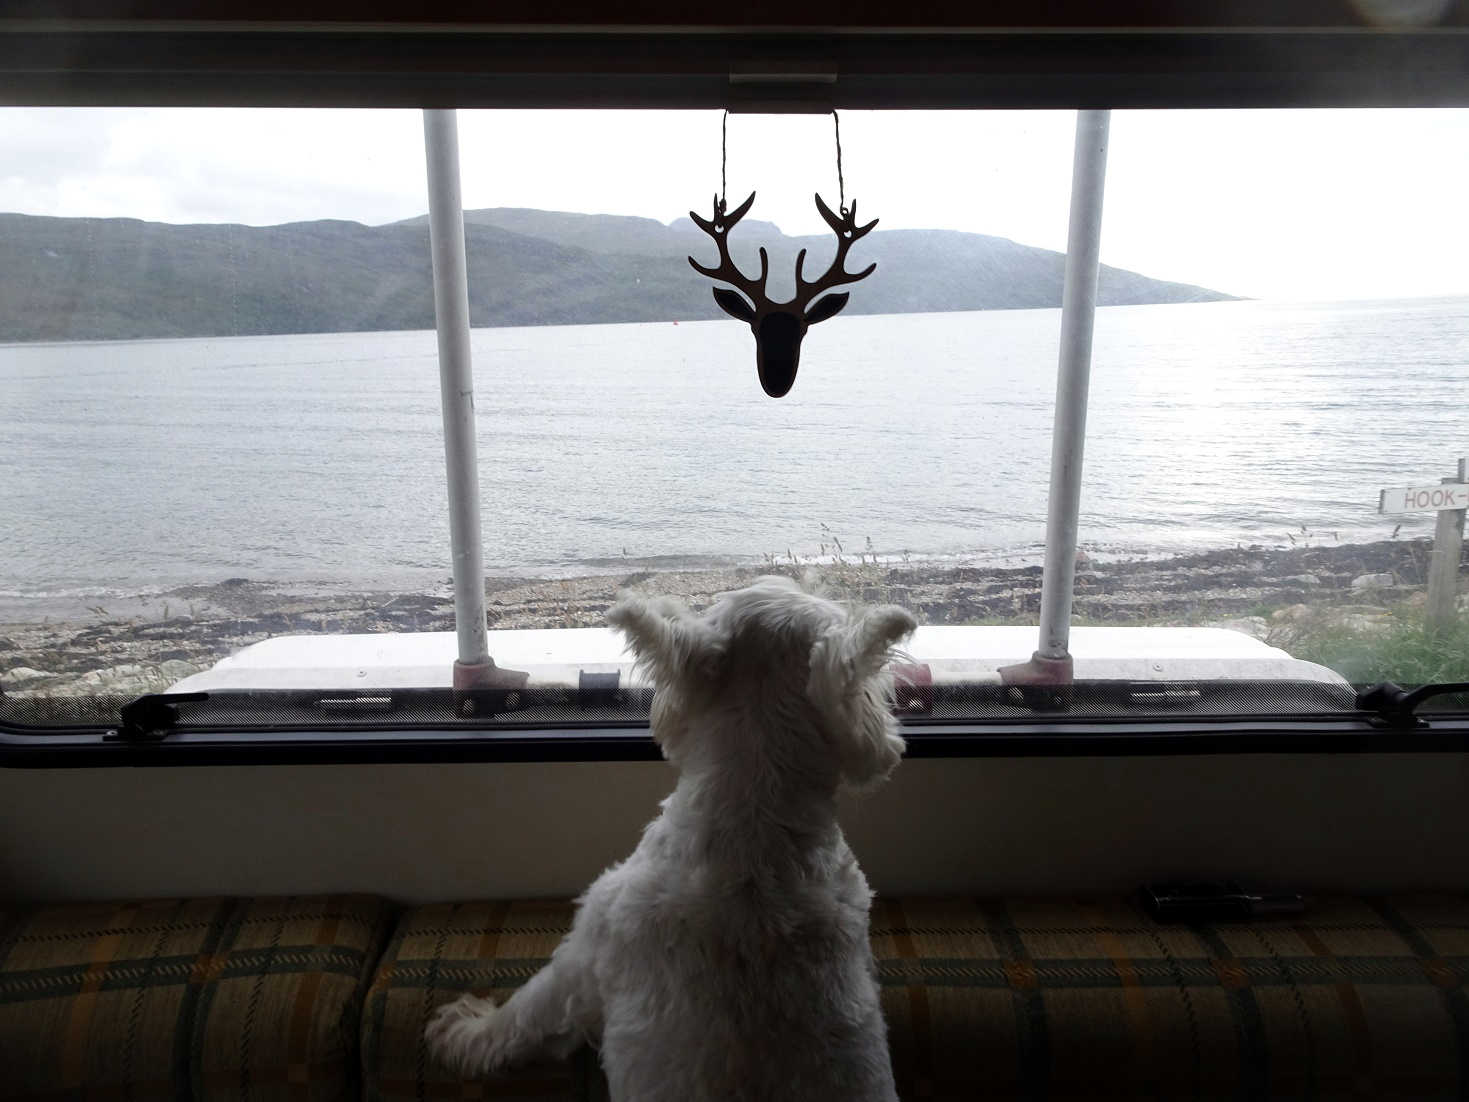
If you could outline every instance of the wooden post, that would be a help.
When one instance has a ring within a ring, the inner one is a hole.
[[[1446,509],[1438,511],[1434,545],[1428,571],[1426,617],[1430,633],[1445,634],[1453,629],[1458,617],[1457,602],[1458,576],[1464,536],[1466,509]],[[1469,459],[1459,459],[1457,479],[1446,478],[1441,481],[1448,484],[1469,482]]]

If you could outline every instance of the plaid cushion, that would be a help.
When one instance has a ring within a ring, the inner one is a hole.
[[[1469,1091],[1469,897],[1321,899],[1299,920],[1189,926],[1156,924],[1129,901],[878,900],[871,926],[895,1071],[904,1100],[992,1098],[1448,1098]],[[5,1098],[356,1098],[350,1062],[362,983],[388,916],[376,899],[206,900],[57,907],[0,914],[0,1064]],[[603,1099],[607,1089],[591,1052],[485,1083],[459,1084],[434,1067],[421,1042],[431,1009],[467,990],[503,999],[539,969],[570,926],[571,903],[443,904],[413,909],[398,924],[361,1013],[363,1096],[371,1100],[419,1098]]]
[[[1296,919],[1191,926],[1158,924],[1129,901],[880,900],[873,906],[872,935],[899,1094],[903,1099],[1136,1098],[1256,1099],[1459,1098],[1469,1087],[1469,1007],[1464,984],[1469,967],[1469,897],[1320,899]]]
[[[1469,1004],[1463,984],[1469,968],[1469,897],[1322,899],[1293,920],[1191,926],[1158,924],[1130,900],[879,899],[873,906],[872,936],[899,1095],[911,1099],[1148,1098],[1448,1098],[1469,1087]],[[448,904],[410,910],[392,941],[369,997],[364,1019],[364,1086],[368,1102],[438,1097],[599,1099],[606,1088],[589,1052],[565,1066],[545,1065],[506,1079],[460,1086],[428,1059],[420,1036],[431,1009],[466,990],[503,999],[542,966],[571,923],[569,902]]]
[[[392,918],[387,903],[367,896],[252,900],[170,900],[44,907],[25,910],[0,935],[0,1058],[6,1098],[55,1099],[77,1097],[324,1100],[356,1098],[357,1028],[361,998]]]
[[[439,904],[414,908],[404,915],[388,946],[367,997],[362,1024],[363,1098],[369,1102],[389,1102],[440,1098],[516,1100],[599,1100],[607,1098],[607,1087],[594,1053],[584,1049],[570,1060],[529,1066],[491,1080],[463,1084],[429,1057],[422,1035],[432,1010],[468,991],[502,1002],[547,962],[553,950],[570,929],[574,906],[566,901],[518,901]]]

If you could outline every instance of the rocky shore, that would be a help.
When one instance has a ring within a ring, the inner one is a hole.
[[[279,635],[441,631],[453,628],[453,602],[448,592],[421,595],[368,592],[328,596],[302,595],[286,585],[234,578],[214,585],[185,587],[135,602],[136,612],[97,610],[87,622],[0,623],[0,690],[10,696],[122,695],[159,690],[249,644]],[[1265,639],[1280,631],[1302,607],[1367,624],[1406,601],[1421,600],[1431,546],[1426,540],[1299,547],[1287,549],[1238,548],[1156,560],[1097,562],[1079,554],[1073,615],[1078,624],[1226,624]],[[1041,567],[987,568],[862,560],[813,565],[797,563],[712,571],[640,573],[557,580],[487,579],[488,615],[490,629],[599,626],[620,589],[680,595],[696,607],[764,572],[814,573],[837,598],[902,604],[926,624],[1035,623],[1039,611]]]

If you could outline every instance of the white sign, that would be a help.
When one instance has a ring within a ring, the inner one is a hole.
[[[1380,492],[1379,513],[1399,513],[1421,511],[1460,510],[1469,509],[1469,484],[1459,483],[1448,483],[1429,487],[1398,489],[1385,489]]]

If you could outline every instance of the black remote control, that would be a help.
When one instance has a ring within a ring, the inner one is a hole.
[[[1141,891],[1143,905],[1152,916],[1162,922],[1200,922],[1226,920],[1237,920],[1303,913],[1305,909],[1304,897],[1296,893],[1265,893],[1247,890],[1236,882],[1217,882],[1144,885]]]

